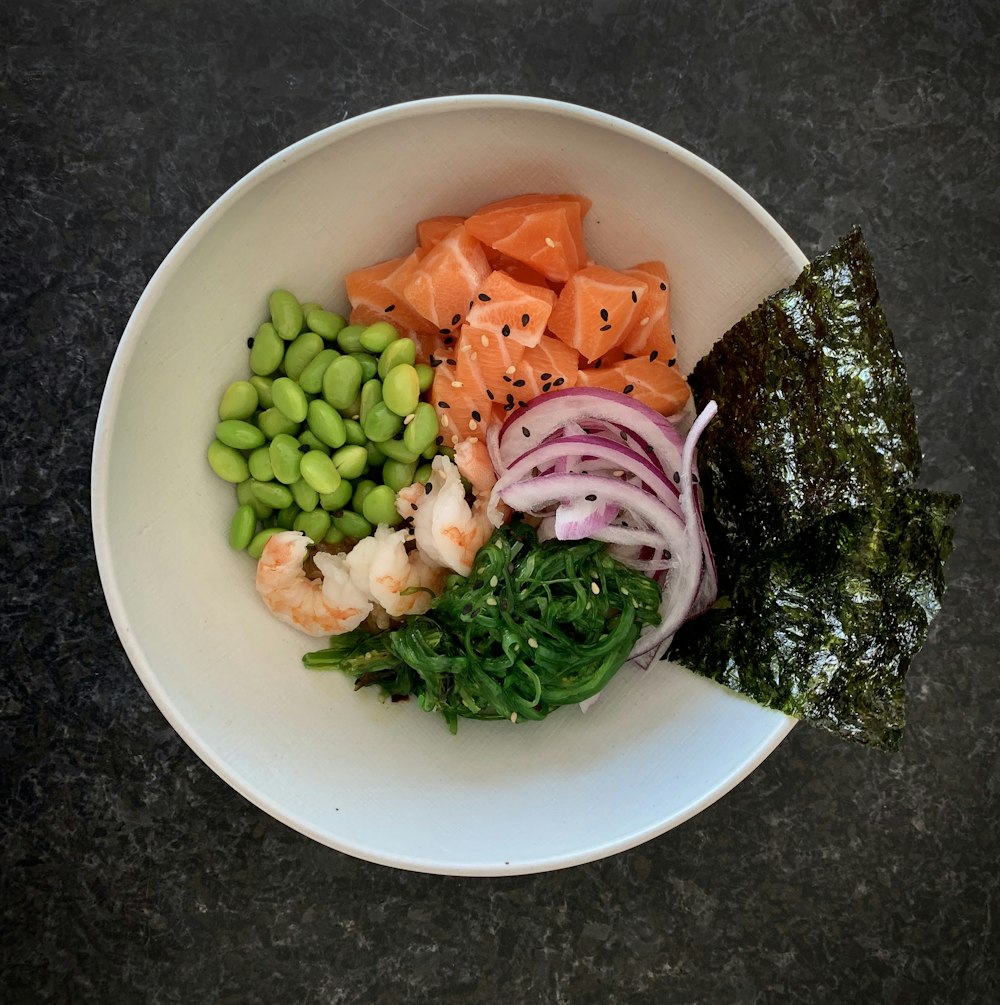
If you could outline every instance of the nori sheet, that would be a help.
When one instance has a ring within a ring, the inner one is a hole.
[[[880,304],[873,262],[857,227],[828,252],[809,264],[793,285],[774,294],[726,333],[693,371],[690,381],[698,408],[714,399],[719,413],[700,441],[698,462],[708,531],[719,571],[720,597],[713,609],[680,629],[666,656],[755,700],[884,751],[897,749],[905,717],[905,674],[939,608],[944,588],[943,566],[953,542],[950,524],[960,498],[911,487],[919,472],[921,453],[906,372]]]

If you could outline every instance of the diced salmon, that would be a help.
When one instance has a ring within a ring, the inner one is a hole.
[[[532,398],[555,389],[576,386],[579,354],[560,340],[546,334],[535,346],[526,350],[517,365],[513,383],[516,389],[517,401],[528,401]]]
[[[445,215],[427,218],[418,222],[416,229],[417,242],[419,247],[424,250],[429,250],[465,221],[462,216],[449,216]]]
[[[468,324],[483,331],[492,333],[499,337],[508,337],[528,347],[536,345],[543,335],[551,312],[556,302],[556,295],[546,286],[531,285],[520,281],[501,271],[493,271],[480,288],[467,315]]]
[[[427,251],[405,284],[403,292],[407,300],[421,316],[431,322],[439,329],[455,329],[464,318],[477,291],[491,271],[481,244],[461,226],[457,226]]]
[[[636,277],[600,265],[591,265],[573,274],[563,288],[549,320],[549,328],[553,334],[574,348],[589,361],[596,360],[618,344],[632,322],[637,304],[646,294],[648,284]]]
[[[578,371],[578,386],[599,387],[627,394],[640,401],[664,415],[673,415],[682,410],[691,394],[688,384],[677,368],[675,359],[663,360],[643,357],[625,359],[617,363],[599,368],[585,368]]]
[[[675,355],[673,347],[674,343],[669,314],[670,292],[669,280],[665,264],[659,261],[644,262],[623,272],[647,283],[647,292],[638,302],[633,320],[620,343],[626,353],[635,356],[649,355],[653,351],[662,356],[667,357]]]

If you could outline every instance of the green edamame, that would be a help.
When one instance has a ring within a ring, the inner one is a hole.
[[[403,427],[403,418],[391,410],[385,401],[378,402],[370,409],[363,427],[366,437],[370,440],[379,443],[390,439],[399,433]]]
[[[362,381],[366,382],[377,376],[378,363],[376,357],[366,352],[354,352],[349,354],[358,361],[362,368]]]
[[[223,443],[238,450],[251,450],[262,445],[265,441],[265,435],[258,427],[244,420],[236,419],[226,419],[217,423],[215,431],[216,438]]]
[[[331,525],[331,516],[321,508],[310,512],[302,512],[296,518],[293,525],[293,529],[304,534],[313,542],[319,542],[323,540]]]
[[[229,543],[232,548],[239,551],[244,550],[250,543],[256,530],[257,516],[251,505],[245,504],[237,507],[231,520],[229,532]]]
[[[277,371],[283,359],[285,348],[283,341],[272,324],[265,322],[259,327],[254,339],[250,353],[249,364],[253,373],[260,376],[267,376]]]
[[[299,508],[294,502],[279,511],[276,516],[276,522],[279,527],[285,530],[290,530],[294,529],[294,522],[300,512]]]
[[[290,342],[298,336],[302,329],[304,317],[301,305],[295,296],[288,291],[279,289],[272,292],[269,298],[269,308],[274,329],[283,340]]]
[[[268,506],[255,497],[252,491],[252,485],[254,480],[252,477],[236,485],[236,497],[239,505],[250,505],[253,509],[258,520],[265,520],[271,516],[273,512],[272,507]]]
[[[385,351],[389,345],[400,337],[399,333],[393,325],[384,321],[379,321],[368,326],[360,333],[359,340],[362,347],[369,352],[379,354]]]
[[[411,364],[400,364],[390,369],[383,380],[382,395],[387,407],[397,415],[401,417],[405,417],[411,414],[417,406],[420,392],[418,375],[416,369]]]
[[[362,508],[365,498],[371,491],[377,487],[377,483],[369,479],[360,479],[354,485],[354,490],[351,498],[350,505],[351,509],[358,514],[362,513]]]
[[[324,537],[323,540],[326,543],[335,545],[340,543],[345,539],[345,534],[340,529],[333,525],[331,519],[331,525]]]
[[[360,540],[372,534],[374,529],[371,523],[361,515],[349,510],[345,510],[332,516],[332,525],[342,532],[345,537]]]
[[[301,423],[306,419],[308,407],[308,400],[305,393],[296,381],[289,376],[285,376],[275,379],[272,389],[274,405],[286,418],[296,423]]]
[[[287,486],[274,481],[268,482],[259,482],[255,480],[251,484],[251,489],[255,497],[265,504],[276,510],[281,510],[293,504],[294,499],[290,490]]]
[[[388,440],[380,442],[378,447],[386,457],[400,462],[407,463],[416,462],[420,455],[406,447],[404,442],[399,439],[393,438]]]
[[[362,385],[360,396],[361,400],[358,420],[363,427],[371,410],[374,405],[383,400],[383,390],[381,381],[377,378],[369,379]]]
[[[301,307],[304,319],[303,324],[303,330],[305,330],[309,327],[307,319],[310,312],[314,310],[321,309],[322,305],[317,302],[311,301],[301,302]]]
[[[269,446],[262,445],[252,451],[247,459],[249,471],[252,478],[261,481],[274,481],[274,472],[271,464]]]
[[[379,444],[370,441],[365,444],[365,448],[368,456],[368,466],[374,468],[381,467],[384,463],[386,459],[386,455],[381,450]]]
[[[250,474],[246,459],[238,450],[215,438],[209,445],[207,452],[208,462],[217,476],[230,483],[237,484],[249,478]]]
[[[254,388],[257,394],[260,409],[267,409],[273,407],[273,399],[271,394],[271,390],[273,383],[273,379],[269,377],[255,374],[250,377],[248,381]]]
[[[257,424],[268,440],[272,440],[280,434],[295,435],[299,429],[300,424],[288,419],[277,407],[273,406],[259,413],[257,417]]]
[[[402,364],[414,366],[416,358],[416,346],[411,338],[400,338],[390,344],[380,356],[378,364],[378,373],[384,382],[388,373],[395,367]]]
[[[364,326],[358,325],[349,325],[341,329],[337,336],[337,344],[341,352],[347,353],[363,351],[360,341],[360,336],[364,329]]]
[[[339,510],[348,505],[352,497],[353,489],[353,485],[351,481],[345,478],[333,492],[319,494],[319,500],[320,506],[327,511],[334,512]]]
[[[362,514],[366,520],[375,525],[384,524],[394,526],[401,522],[402,518],[397,511],[395,503],[396,498],[394,490],[387,485],[376,486],[366,495],[362,504]]]
[[[345,430],[345,441],[348,445],[363,446],[367,443],[367,438],[361,425],[356,419],[343,419]]]
[[[339,410],[348,408],[358,396],[361,388],[363,372],[359,361],[350,355],[341,355],[330,363],[323,375],[322,384],[322,396],[333,407]]]
[[[318,493],[328,493],[337,488],[340,483],[342,476],[335,463],[333,458],[319,451],[310,451],[301,456],[300,469],[302,478]]]
[[[306,420],[308,428],[316,438],[329,447],[336,448],[343,446],[347,439],[347,430],[345,421],[336,409],[325,400],[317,398],[308,403]]]
[[[336,339],[342,329],[347,326],[347,320],[339,314],[318,307],[306,311],[305,318],[307,327],[318,334],[327,341],[332,341]]]
[[[258,392],[248,380],[238,380],[228,386],[221,399],[218,412],[220,420],[243,420],[250,419],[254,414],[259,406]]]
[[[335,349],[325,348],[320,351],[304,368],[298,377],[298,385],[308,394],[315,395],[320,393],[322,389],[322,379],[329,364],[340,355]]]
[[[360,414],[360,406],[361,404],[360,391],[358,395],[350,405],[345,408],[340,410],[341,414],[345,419],[349,418],[357,420]]]
[[[342,478],[352,480],[360,477],[368,463],[367,450],[361,446],[348,444],[334,451],[331,460]]]
[[[319,495],[314,488],[307,483],[304,478],[300,478],[289,486],[293,496],[295,503],[302,512],[311,512],[316,509],[319,504]]]
[[[285,374],[294,380],[298,380],[306,367],[324,348],[324,343],[321,336],[311,331],[306,331],[296,337],[287,347],[284,358],[284,366]]]
[[[425,484],[432,479],[433,471],[431,463],[425,463],[416,468],[412,483],[418,483]]]
[[[301,460],[303,456],[300,450],[299,441],[292,435],[282,433],[273,438],[268,448],[270,463],[275,479],[284,485],[290,485],[299,479]]]
[[[248,554],[254,559],[259,560],[266,545],[268,540],[276,534],[281,532],[283,528],[277,527],[269,527],[258,532],[253,538],[247,548]]]
[[[412,420],[407,424],[403,432],[403,443],[408,449],[417,454],[422,454],[436,444],[436,440],[440,431],[437,416],[432,404],[425,402],[419,402],[415,407]]]
[[[299,432],[297,436],[300,446],[310,450],[315,449],[327,454],[331,453],[331,448],[317,437],[307,428]]]
[[[435,375],[434,368],[425,363],[419,363],[414,366],[418,375],[419,389],[421,394],[426,393],[432,387]]]
[[[413,483],[415,479],[416,462],[402,462],[387,458],[382,469],[382,476],[384,484],[396,492]]]

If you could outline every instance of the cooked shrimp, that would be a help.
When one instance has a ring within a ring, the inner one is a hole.
[[[311,540],[300,532],[288,531],[275,534],[267,541],[257,566],[256,583],[258,592],[269,609],[278,619],[316,637],[340,634],[356,629],[372,611],[371,600],[353,584],[344,556],[317,552],[314,557],[315,564],[324,576],[321,580],[311,580],[306,576],[303,565]]]
[[[470,484],[476,495],[487,495],[496,483],[497,478],[486,443],[479,439],[467,438],[457,444],[454,451],[454,459],[460,473]]]
[[[410,533],[406,529],[395,531],[381,523],[373,535],[358,542],[347,556],[347,564],[354,586],[365,592],[392,617],[426,613],[431,601],[442,590],[447,570],[429,563],[418,549],[408,552],[405,547]],[[412,594],[403,592],[413,588]]]
[[[426,484],[416,483],[401,490],[397,495],[397,510],[405,517],[412,517],[415,541],[418,549],[429,564],[449,567],[464,576],[469,576],[477,552],[488,539],[494,529],[487,516],[488,493],[477,495],[471,508],[466,500],[465,491],[457,466],[446,456],[438,455],[432,460],[432,476]]]

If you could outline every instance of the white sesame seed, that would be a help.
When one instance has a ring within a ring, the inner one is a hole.
[[[489,338],[485,335],[481,335],[481,342],[483,347],[488,347],[489,343]]]
[[[457,380],[451,382],[451,386],[455,388],[461,388],[464,386],[462,382]]]
[[[457,434],[453,434],[451,438],[452,445],[454,446],[458,444],[460,439]]]
[[[534,649],[538,649],[538,642],[533,637],[529,637],[527,641],[530,648]]]
[[[624,471],[620,469],[612,472],[613,476],[617,477],[621,477],[624,475]]]
[[[477,360],[478,356],[477,352],[473,351],[470,355],[470,360],[472,361]]]
[[[440,418],[440,423],[442,427],[447,428],[450,424],[450,420],[448,415],[442,414]]]
[[[461,346],[461,350],[459,351],[467,352],[471,351],[471,347],[472,346],[467,343]]]
[[[512,365],[505,370],[506,374],[510,375],[515,373],[516,371],[516,367]]]
[[[546,237],[545,240],[546,245],[551,248],[556,248],[556,242],[550,237]]]
[[[479,427],[475,420],[470,419],[468,424],[470,431],[474,431]]]
[[[594,595],[600,595],[600,587],[596,581],[591,583],[591,590]]]
[[[513,724],[517,722],[517,714],[515,710],[514,712],[512,712],[510,716],[510,720]]]
[[[648,324],[650,320],[651,319],[647,316],[642,318],[639,322],[640,326],[644,326]]]
[[[411,413],[404,417],[404,426],[408,425],[415,417],[415,413]]]
[[[624,596],[628,596],[629,592],[627,588],[623,587],[622,587],[620,593]]]
[[[490,584],[491,588],[496,588],[498,585],[498,579],[496,575],[491,577]]]
[[[485,603],[489,606],[497,606],[498,603],[495,597],[488,597]]]

